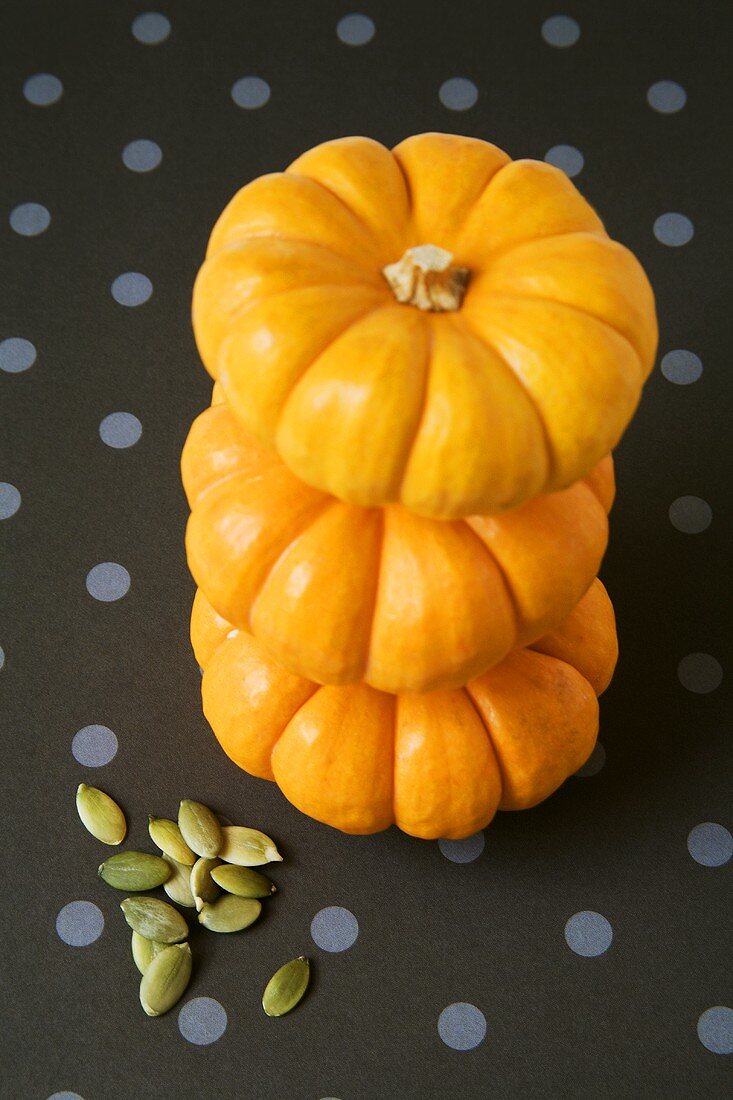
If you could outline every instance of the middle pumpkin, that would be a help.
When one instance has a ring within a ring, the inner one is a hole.
[[[608,538],[607,515],[614,497],[613,463],[607,455],[583,481],[500,514],[451,521],[423,518],[396,504],[371,509],[347,504],[298,480],[277,456],[241,427],[226,404],[214,404],[194,421],[182,454],[182,479],[192,512],[186,534],[188,564],[195,580],[217,612],[236,627],[253,633],[284,668],[318,683],[344,684],[361,680],[386,693],[421,692],[457,687],[501,661],[514,647],[527,646],[557,626],[580,600],[598,571]]]

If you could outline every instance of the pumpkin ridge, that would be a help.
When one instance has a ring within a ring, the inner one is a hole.
[[[322,178],[315,176],[306,176],[299,172],[293,171],[288,167],[283,174],[287,174],[298,179],[304,179],[315,183],[330,195],[346,210],[367,236],[372,241],[378,246],[379,242],[379,238],[374,232],[340,195],[338,195]],[[355,262],[355,266],[360,266]]]
[[[471,693],[470,688],[471,680],[462,689],[468,702],[475,713],[485,732],[496,766],[500,781],[500,793],[496,808],[492,816],[487,824],[488,825],[495,815],[503,799],[504,791],[506,780],[505,774],[500,757],[495,747],[489,725],[484,717]]]
[[[397,492],[395,504],[402,501],[403,489],[413,448],[421,429],[427,411],[432,354],[434,345],[434,329],[430,319],[426,317],[423,322],[427,327],[428,338],[426,344],[425,360],[423,370],[423,386],[419,410],[415,420],[415,425],[405,451],[402,474]]]
[[[540,426],[545,448],[547,463],[547,471],[544,481],[546,487],[553,483],[557,463],[548,427],[539,403],[529,387],[524,385],[521,378],[494,342],[476,332],[469,317],[465,312],[461,315],[460,322],[471,334],[477,341],[486,343],[491,349],[515,381],[533,408]],[[544,492],[550,491],[545,487]]]
[[[479,535],[471,524],[471,516],[457,522],[465,525],[480,545],[484,553],[488,554],[499,573],[503,582],[513,613],[515,633],[515,644],[521,633],[522,619],[517,598],[508,577],[505,567],[499,558],[490,547]]]

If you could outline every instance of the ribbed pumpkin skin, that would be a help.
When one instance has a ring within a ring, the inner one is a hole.
[[[448,518],[505,511],[539,494],[561,490],[586,475],[617,443],[636,406],[657,350],[657,326],[653,293],[641,265],[625,247],[609,239],[599,218],[562,170],[537,160],[512,160],[495,145],[470,137],[424,132],[390,149],[367,137],[343,137],[311,148],[284,171],[256,178],[237,193],[216,222],[193,293],[193,325],[201,357],[244,426],[277,451],[300,479],[345,501],[367,507],[398,502],[421,515]],[[439,314],[398,303],[381,269],[399,260],[407,248],[429,243],[449,251],[471,275],[460,309]]]
[[[607,456],[587,478],[564,491],[539,497],[507,513],[446,522],[418,516],[400,505],[366,509],[339,501],[301,482],[274,453],[242,428],[226,404],[214,404],[195,420],[182,454],[182,476],[192,511],[186,534],[188,563],[195,580],[218,613],[265,644],[273,658],[289,671],[319,683],[345,684],[361,681],[386,692],[417,692],[458,686],[501,661],[511,649],[528,644],[555,627],[579,601],[596,575],[608,538],[607,512],[614,492],[612,459]]]
[[[238,766],[261,778],[274,779],[291,802],[304,813],[347,833],[372,833],[395,823],[406,832],[422,838],[462,838],[484,827],[497,811],[530,808],[548,796],[587,759],[593,749],[598,729],[598,696],[609,683],[618,654],[612,605],[601,582],[596,580],[563,624],[532,647],[514,651],[498,665],[461,688],[421,694],[388,695],[362,683],[345,686],[322,686],[281,669],[252,635],[234,629],[217,614],[199,590],[195,598],[191,622],[191,640],[197,660],[203,668],[202,695],[204,712],[223,749]]]

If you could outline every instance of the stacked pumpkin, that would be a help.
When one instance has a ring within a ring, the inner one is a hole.
[[[494,145],[472,138],[429,132],[409,138],[391,150],[364,136],[327,141],[300,156],[285,172],[261,176],[239,191],[216,222],[194,292],[193,327],[204,364],[216,381],[211,405],[192,425],[181,462],[191,512],[186,541],[189,566],[198,586],[190,629],[202,676],[203,709],[224,750],[246,772],[275,781],[301,811],[349,833],[370,833],[394,823],[414,836],[463,838],[486,825],[498,809],[530,808],[551,793],[590,756],[598,731],[598,697],[610,681],[617,655],[613,607],[597,574],[606,545],[614,485],[611,452],[632,415],[656,353],[654,294],[632,253],[609,238],[595,212],[561,171],[540,161],[513,161]]]

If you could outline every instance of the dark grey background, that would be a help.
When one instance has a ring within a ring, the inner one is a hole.
[[[688,692],[676,678],[679,660],[700,650],[727,664],[724,613],[730,590],[725,523],[731,333],[730,284],[730,6],[724,3],[384,2],[181,0],[158,6],[173,22],[170,39],[156,47],[138,44],[129,27],[145,6],[123,0],[5,1],[0,12],[3,129],[0,183],[0,339],[21,335],[36,344],[38,361],[23,374],[0,374],[3,419],[0,479],[21,489],[22,508],[0,526],[3,570],[0,622],[2,714],[3,1054],[0,1095],[24,1100],[72,1089],[88,1100],[127,1100],[131,1097],[384,1100],[463,1097],[723,1097],[731,1061],[702,1047],[695,1022],[710,1005],[731,1004],[729,868],[702,868],[686,852],[687,833],[701,821],[730,822],[730,731],[723,712],[727,683],[708,695]],[[347,838],[296,813],[272,785],[246,777],[223,756],[199,711],[199,674],[186,638],[193,587],[184,560],[185,507],[177,461],[190,421],[209,399],[210,381],[197,360],[189,320],[191,286],[214,218],[237,188],[261,172],[280,169],[314,143],[343,134],[367,134],[389,144],[429,128],[478,135],[519,156],[541,157],[555,143],[575,144],[586,159],[577,183],[616,236],[638,253],[658,294],[661,352],[687,347],[702,358],[705,373],[694,386],[671,385],[657,368],[617,456],[619,493],[603,575],[615,602],[622,652],[615,680],[602,703],[603,770],[592,779],[573,779],[536,811],[497,817],[478,861],[462,866],[446,861],[437,847],[391,831],[371,838]],[[94,875],[103,850],[77,823],[73,794],[82,779],[115,793],[129,814],[132,843],[146,847],[146,813],[173,814],[180,796],[199,797],[233,819],[271,831],[287,857],[273,874],[281,888],[264,919],[241,937],[193,936],[198,965],[188,994],[213,996],[226,1007],[230,1026],[215,1045],[195,1048],[180,1037],[174,1012],[157,1022],[142,1015],[119,898]],[[259,991],[277,965],[302,951],[314,958],[315,988],[297,1012],[278,1022],[263,1017]],[[475,1050],[459,1054],[441,1043],[435,1026],[441,1009],[456,1000],[476,1004],[487,1018],[487,1039]],[[357,915],[361,934],[351,951],[329,956],[310,942],[310,919],[326,905],[344,905]],[[562,936],[567,917],[585,908],[603,913],[615,929],[611,949],[595,960],[573,955]],[[79,897],[99,904],[107,922],[102,938],[87,948],[69,948],[54,932],[57,911]],[[81,767],[69,751],[74,731],[91,722],[111,726],[121,742],[115,761],[99,771]],[[108,559],[124,564],[133,578],[130,593],[117,603],[98,603],[84,589],[88,569]],[[143,423],[142,440],[128,450],[110,450],[98,437],[101,418],[117,409],[135,413]],[[668,521],[669,504],[686,493],[705,498],[714,523],[702,535],[681,534]],[[133,310],[113,302],[109,284],[122,271],[143,271],[155,285],[151,301]],[[694,221],[695,237],[683,249],[661,246],[651,228],[664,211],[681,211]],[[50,208],[51,228],[33,239],[11,232],[9,211],[30,200]],[[64,95],[52,108],[34,108],[22,97],[23,80],[45,70],[62,79]],[[649,109],[645,91],[662,78],[678,81],[688,93],[686,108],[668,117]],[[229,97],[233,81],[253,73],[269,81],[272,98],[261,110],[241,110]],[[347,47],[335,35],[338,18],[356,9],[373,18],[377,34],[366,47]],[[137,137],[157,141],[163,165],[141,176],[122,166],[121,149]],[[539,29],[558,10],[579,20],[582,38],[568,50],[547,46]],[[453,75],[474,81],[480,100],[464,113],[442,107],[437,89]]]

